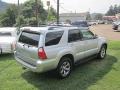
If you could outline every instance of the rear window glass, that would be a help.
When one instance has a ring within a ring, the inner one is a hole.
[[[7,32],[0,32],[0,36],[12,36],[11,33]]]
[[[25,31],[24,30],[20,36],[19,41],[19,42],[24,43],[29,45],[36,46],[37,47],[39,42],[40,34],[40,33],[31,32]]]
[[[57,31],[55,32],[50,32],[46,34],[45,45],[46,46],[57,45],[59,43],[64,32],[65,31]]]

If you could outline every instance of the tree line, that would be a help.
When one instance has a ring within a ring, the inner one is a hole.
[[[109,8],[109,9],[106,14],[108,16],[113,16],[119,13],[120,13],[120,5],[115,4],[114,7],[112,4]]]
[[[36,14],[36,4],[35,0],[30,0],[28,1],[23,4],[22,3],[18,9],[18,6],[13,4],[14,5],[9,5],[11,6],[7,8],[6,11],[0,14],[0,26],[5,27],[9,27],[21,25],[19,26],[35,26],[37,25]],[[38,12],[38,23],[40,24],[44,24],[48,21],[56,20],[56,11],[51,7],[50,6],[49,11],[44,9],[44,8],[43,4],[41,0],[38,0],[37,6]]]
[[[11,27],[20,25],[21,26],[35,26],[37,25],[36,14],[36,4],[35,0],[29,0],[23,4],[20,5],[20,8],[18,8],[18,6],[14,4],[10,5],[6,10],[6,11],[0,14],[0,26],[3,27]],[[38,12],[38,23],[41,24],[46,24],[46,22],[51,21],[55,21],[56,19],[56,12],[54,8],[50,7],[49,10],[45,10],[43,4],[41,0],[38,0],[38,6],[37,4]],[[113,6],[111,5],[105,15],[109,16],[113,16],[117,14],[118,13],[120,13],[120,5],[115,5]],[[94,18],[96,20],[102,20],[102,18],[104,14],[98,13],[97,13]],[[89,12],[87,18],[89,20],[91,20],[91,16]]]

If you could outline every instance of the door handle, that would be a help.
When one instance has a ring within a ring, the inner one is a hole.
[[[28,45],[28,48],[33,47],[30,45]]]

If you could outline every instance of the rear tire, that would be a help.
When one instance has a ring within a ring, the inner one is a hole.
[[[98,58],[100,59],[104,59],[106,56],[106,49],[107,49],[106,45],[102,45],[100,52],[98,54]]]
[[[68,77],[70,75],[72,68],[72,62],[70,58],[68,57],[63,57],[59,63],[57,69],[57,73],[60,79],[61,78],[62,79]]]

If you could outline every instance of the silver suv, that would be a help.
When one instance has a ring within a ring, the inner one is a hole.
[[[105,38],[94,35],[91,31],[87,30],[83,30],[77,27],[61,27],[57,28],[39,27],[26,27],[28,28],[23,28],[21,32],[16,45],[15,58],[17,61],[19,63],[24,67],[34,72],[39,72],[37,73],[44,72],[51,70],[56,70],[58,75],[62,78],[68,77],[69,76],[74,65],[78,64],[79,63],[87,61],[89,57],[93,57],[96,56],[101,59],[104,59],[106,55],[107,43]]]

